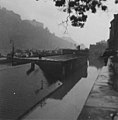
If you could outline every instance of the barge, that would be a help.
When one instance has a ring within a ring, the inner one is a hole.
[[[79,68],[81,68],[83,62],[87,64],[87,56],[81,56],[74,54],[68,54],[66,55],[62,55],[54,56],[42,57],[40,60],[37,56],[37,58],[14,58],[14,65],[16,65],[28,63],[32,63],[36,64],[43,70],[45,75],[49,76],[54,79],[56,80],[58,79],[62,80],[63,79],[69,74],[72,72],[76,71]]]

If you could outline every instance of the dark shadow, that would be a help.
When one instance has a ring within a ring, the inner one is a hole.
[[[70,74],[68,74],[64,80],[62,80],[63,85],[56,91],[50,96],[50,98],[59,99],[63,99],[63,98],[75,85],[81,78],[86,78],[87,76],[87,62],[82,64],[84,65],[83,66],[74,72]]]
[[[28,75],[35,70],[35,63],[31,63],[31,68],[26,72],[27,74]]]
[[[108,59],[110,56],[114,56],[117,55],[117,51],[115,49],[111,49],[107,48],[101,57],[104,59],[105,67],[107,65]]]
[[[109,79],[108,84],[112,86],[114,90],[118,92],[118,75],[115,71],[113,66],[112,65],[111,63],[109,66]]]
[[[37,63],[36,63],[41,69],[49,84],[52,84],[58,80],[60,80],[63,84],[58,90],[53,93],[50,97],[56,99],[62,99],[74,86],[80,79],[84,77],[85,79],[87,76],[87,69],[88,65],[87,61],[87,57],[83,56],[85,57],[79,57],[81,58],[70,61],[63,62],[47,61],[41,61]]]
[[[36,62],[36,63],[41,69],[42,70],[44,75],[48,81],[49,83],[50,84],[51,84],[57,81],[58,80],[62,81],[62,82],[66,80],[67,80],[67,78],[73,74],[74,74],[81,69],[86,65],[87,67],[87,57],[83,56],[85,57],[79,57],[81,58],[77,59],[70,61],[72,60],[68,61],[63,61],[65,62],[61,61],[48,61],[42,60],[44,61]],[[82,74],[86,77],[87,75],[81,71]]]

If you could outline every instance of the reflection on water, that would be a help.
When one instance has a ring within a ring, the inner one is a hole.
[[[94,55],[95,56],[89,55],[89,65],[92,66],[96,67],[97,69],[101,69],[104,65],[104,60],[97,55],[96,56]]]
[[[41,119],[48,120],[76,120],[78,116],[81,111],[84,104],[91,89],[99,73],[100,69],[97,68],[101,68],[103,64],[100,61],[96,64],[97,58],[95,62],[93,59],[94,59],[93,57],[91,61],[89,58],[89,67],[87,64],[88,62],[82,62],[82,66],[77,69],[76,72],[69,74],[64,78],[66,79],[62,80],[63,84],[60,88],[53,93],[49,98],[45,100],[43,107],[37,106],[38,107],[31,112],[31,113],[26,116],[25,116],[24,120],[30,119],[43,120]]]
[[[87,76],[87,66],[88,68],[87,64],[87,60],[86,63],[83,64],[82,68],[77,70],[77,71],[73,73],[68,75],[64,81],[61,82],[63,83],[62,87],[51,96],[49,97],[56,99],[62,99],[74,86],[81,78],[86,78]]]
[[[4,117],[8,116],[11,118],[15,118],[26,110],[36,103],[37,99],[38,101],[40,97],[40,95],[38,99],[38,94],[37,94],[42,86],[42,84],[44,89],[49,87],[52,84],[58,80],[60,80],[63,84],[61,87],[54,92],[45,100],[37,106],[34,110],[29,113],[31,114],[26,115],[24,119],[32,119],[41,120],[39,119],[50,120],[48,119],[54,120],[58,119],[65,120],[75,120],[78,116],[84,104],[93,84],[99,72],[98,68],[102,67],[100,61],[98,62],[93,58],[89,58],[89,67],[88,64],[87,59],[84,57],[77,60],[79,61],[74,61],[72,66],[69,62],[64,64],[57,62],[48,64],[47,62],[45,66],[43,66],[47,68],[43,69],[42,70],[42,66],[39,65],[39,66],[32,64],[32,66],[29,64],[21,66],[17,66],[12,69],[8,69],[0,71],[0,98],[3,98],[0,102],[0,112],[5,112],[1,114]],[[1,64],[0,69],[6,68],[10,65],[5,64],[7,65],[2,65]],[[14,105],[13,103],[14,100]]]
[[[18,66],[11,68],[6,69],[2,69],[0,72],[0,119],[6,119],[13,120],[17,118],[21,115],[23,114],[30,108],[39,101],[40,97],[35,91],[41,88],[41,81],[42,79],[45,83],[44,86],[42,87],[47,87],[48,84],[45,84],[47,83],[46,79],[41,70],[38,66],[35,66],[35,70],[33,71],[28,75],[27,74],[27,69],[28,71],[31,66],[29,65],[31,64],[27,64],[27,65]],[[3,67],[7,67],[7,64],[6,66]]]

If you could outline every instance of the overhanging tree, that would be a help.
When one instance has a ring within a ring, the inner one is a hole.
[[[87,12],[90,11],[93,13],[96,13],[98,8],[104,11],[107,10],[107,6],[103,4],[107,1],[109,0],[52,0],[55,2],[55,6],[63,8],[63,12],[66,12],[68,14],[67,18],[63,23],[65,22],[66,24],[69,20],[71,21],[71,25],[77,27],[81,27],[81,29],[84,25],[87,19]],[[118,0],[115,0],[115,3],[118,3]]]

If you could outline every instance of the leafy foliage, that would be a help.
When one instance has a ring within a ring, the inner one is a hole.
[[[68,22],[68,18],[71,22],[72,26],[81,27],[83,27],[87,19],[87,12],[90,11],[93,13],[96,13],[98,8],[99,8],[104,11],[107,10],[107,5],[106,7],[103,3],[108,0],[52,0],[55,2],[55,6],[60,7],[64,8],[63,9],[63,13],[64,12],[68,13],[67,21],[66,19],[65,22]],[[115,0],[115,3],[118,3],[118,0]]]
[[[69,15],[69,16],[72,26],[76,26],[83,27],[87,19],[87,11],[91,11],[92,13],[96,13],[97,9],[98,8],[102,8],[100,9],[105,11],[107,8],[107,6],[103,5],[103,3],[102,2],[106,0],[54,0],[55,4],[55,6],[62,7],[64,8],[63,11],[68,13]]]

